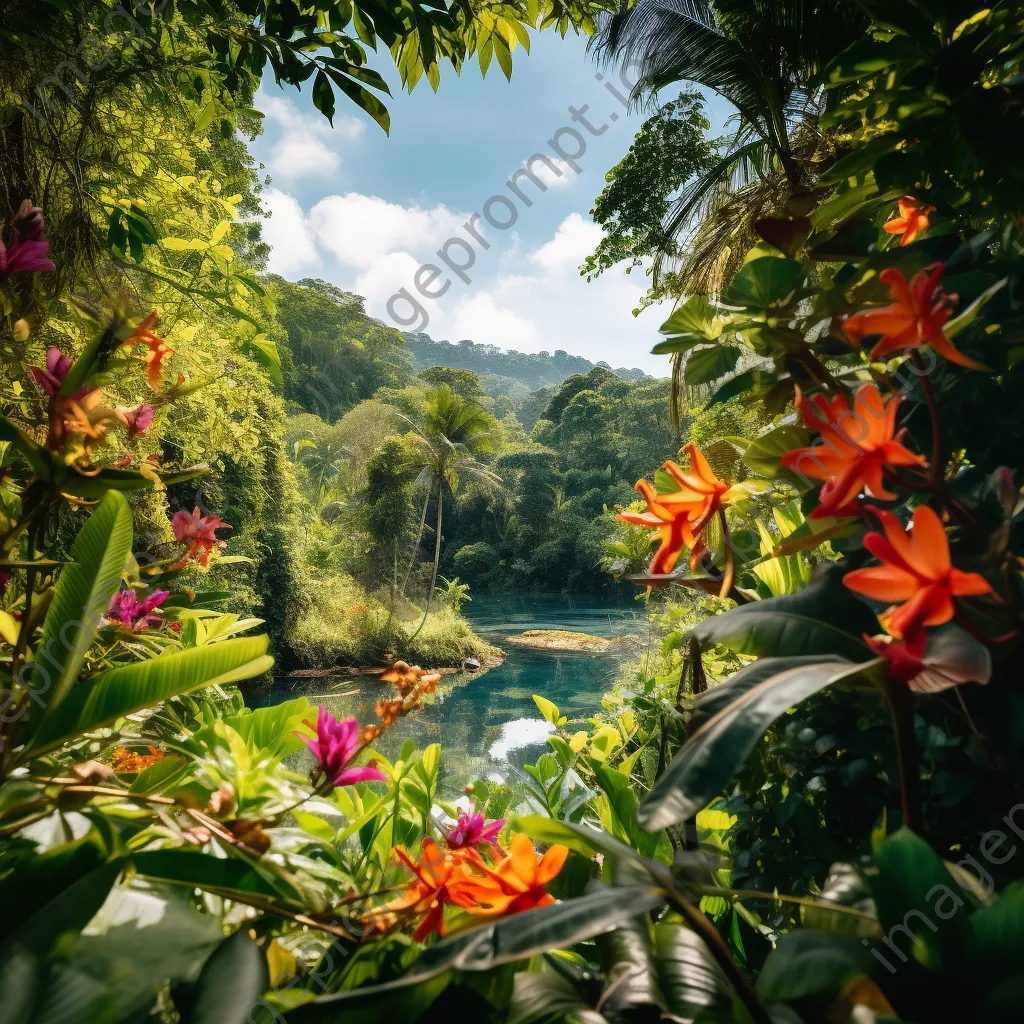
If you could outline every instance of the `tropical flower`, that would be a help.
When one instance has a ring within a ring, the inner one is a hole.
[[[154,609],[161,605],[170,594],[166,591],[155,591],[140,602],[134,590],[123,590],[114,594],[105,617],[110,624],[118,624],[133,632],[138,630],[152,628],[161,624],[163,620],[160,615],[155,614]]]
[[[392,683],[404,694],[414,691],[421,693],[433,693],[441,676],[439,672],[429,672],[418,666],[410,666],[405,661],[395,661],[391,669],[381,676],[382,681]]]
[[[458,818],[453,828],[445,834],[445,841],[450,849],[458,849],[493,844],[505,823],[505,819],[499,819],[488,822],[480,812],[470,814],[464,809],[460,809]]]
[[[0,240],[0,279],[18,272],[54,272],[56,268],[54,263],[47,257],[48,243],[43,237],[44,222],[41,210],[26,199],[12,221],[13,234],[10,249]]]
[[[920,629],[912,638],[901,641],[885,634],[872,637],[864,636],[864,640],[875,654],[888,662],[887,672],[891,679],[907,684],[912,691],[923,693],[936,693],[967,682],[988,683],[991,677],[991,657],[984,645],[962,634],[959,640],[954,633],[929,633]]]
[[[882,625],[891,636],[915,644],[920,644],[918,634],[923,628],[948,622],[954,615],[953,597],[979,595],[991,592],[992,588],[980,574],[962,571],[952,567],[946,534],[938,515],[929,507],[923,505],[914,510],[911,530],[908,534],[895,514],[872,507],[868,508],[882,523],[885,536],[875,532],[866,534],[863,545],[883,562],[881,566],[860,569],[847,573],[844,578],[845,586],[874,600],[904,602],[891,608],[881,617]]]
[[[115,749],[112,759],[113,770],[118,773],[138,773],[150,767],[165,757],[165,753],[154,746],[148,745],[149,755],[128,750],[125,746],[120,746]]]
[[[493,867],[489,866],[475,850],[468,849],[466,867],[449,885],[451,900],[472,914],[499,917],[551,904],[555,899],[545,891],[545,885],[558,875],[568,855],[568,849],[561,845],[552,845],[539,860],[531,841],[523,832],[512,836],[509,854]],[[472,874],[467,870],[471,864],[480,874]]]
[[[57,347],[51,347],[47,350],[45,368],[31,367],[31,372],[37,384],[45,394],[52,398],[56,396],[72,365],[71,359],[67,356]]]
[[[926,459],[911,452],[904,445],[905,430],[896,431],[895,422],[901,399],[897,395],[883,401],[876,384],[865,384],[855,394],[852,411],[848,395],[844,391],[829,398],[819,395],[808,401],[797,387],[795,404],[805,424],[820,433],[821,443],[792,450],[782,456],[781,464],[807,477],[826,481],[820,492],[819,505],[811,514],[811,518],[834,517],[858,514],[857,497],[863,491],[875,498],[894,500],[899,496],[885,489],[883,472],[887,467],[928,465]]]
[[[883,225],[883,230],[891,234],[901,235],[900,246],[911,244],[920,232],[926,230],[929,224],[928,214],[935,211],[935,206],[920,206],[914,197],[904,197],[898,200],[898,216]]]
[[[386,776],[375,767],[375,761],[363,767],[347,767],[361,747],[360,727],[355,717],[339,721],[321,705],[315,727],[310,721],[303,723],[317,732],[315,738],[296,732],[313,753],[326,776],[327,781],[332,788],[367,781],[386,781]]]
[[[148,381],[152,390],[159,391],[161,387],[161,375],[163,366],[173,354],[174,350],[169,347],[164,340],[157,336],[153,330],[159,319],[159,313],[154,309],[138,326],[134,334],[125,340],[124,345],[141,344],[146,345],[148,350],[146,356]]]
[[[155,409],[153,405],[144,404],[132,409],[122,406],[116,406],[115,411],[118,418],[124,423],[127,428],[129,439],[134,439],[144,435],[153,423]]]
[[[692,442],[684,446],[690,455],[691,471],[686,473],[673,461],[666,462],[663,467],[680,486],[678,491],[658,495],[646,480],[639,480],[634,488],[644,496],[648,510],[641,513],[625,511],[616,514],[619,521],[641,526],[655,527],[659,532],[660,545],[650,564],[650,575],[662,575],[670,573],[685,548],[690,548],[690,568],[695,569],[705,549],[701,535],[712,515],[726,505],[731,497],[729,485],[716,477],[700,450]]]
[[[404,896],[388,905],[389,911],[402,911],[409,910],[426,914],[413,934],[415,941],[423,942],[431,932],[437,932],[440,937],[445,935],[444,906],[452,902],[448,884],[459,875],[463,856],[462,851],[442,852],[436,842],[428,836],[422,840],[422,853],[418,863],[414,863],[402,848],[397,848],[393,851],[398,858],[415,876]]]
[[[221,528],[231,529],[230,525],[213,515],[202,516],[197,505],[191,514],[181,509],[172,517],[171,525],[175,538],[179,541],[188,541],[189,546],[184,557],[195,561],[202,567],[208,567],[211,555],[215,550],[226,548],[226,542],[217,538],[215,531]]]
[[[985,366],[960,353],[943,332],[943,326],[949,318],[958,296],[945,294],[939,283],[944,272],[944,265],[939,263],[914,275],[909,284],[902,272],[895,268],[885,268],[879,275],[879,279],[888,286],[894,302],[889,306],[863,311],[849,317],[842,327],[850,341],[858,348],[864,336],[882,336],[868,354],[874,360],[895,352],[929,343],[946,360],[971,369],[986,370]]]
[[[86,439],[80,451],[88,453],[94,443],[104,437],[108,421],[114,418],[114,412],[104,406],[102,392],[97,389],[82,389],[74,395],[63,398],[56,398],[51,404],[50,429],[47,441],[47,448],[54,451],[68,434],[80,434]],[[69,455],[67,459],[71,461],[73,457]]]

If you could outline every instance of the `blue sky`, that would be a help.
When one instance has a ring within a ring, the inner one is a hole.
[[[546,33],[534,37],[530,55],[517,49],[510,83],[493,63],[483,80],[474,62],[458,77],[448,65],[436,95],[424,81],[411,95],[400,91],[393,66],[377,65],[392,86],[390,138],[370,119],[340,98],[333,131],[304,92],[264,85],[255,105],[266,113],[264,134],[250,146],[272,181],[265,195],[265,236],[274,248],[269,269],[289,278],[320,277],[366,296],[368,311],[385,322],[453,341],[464,338],[527,351],[563,349],[593,359],[664,374],[667,360],[650,355],[665,308],[631,316],[647,280],[639,273],[610,272],[587,284],[576,268],[601,236],[588,214],[609,170],[626,152],[645,114],[628,110],[606,87],[629,91],[614,72],[602,81],[582,39]],[[547,191],[523,176],[518,180],[518,196],[505,183],[536,152],[548,158],[531,164]],[[479,216],[468,231],[465,224],[486,208],[492,223]],[[573,121],[570,106],[588,122]]]

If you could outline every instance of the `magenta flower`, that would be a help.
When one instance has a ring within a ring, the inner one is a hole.
[[[455,826],[445,835],[446,843],[450,849],[458,849],[494,843],[506,819],[499,819],[486,823],[484,816],[479,812],[470,814],[462,808]]]
[[[212,551],[226,547],[226,542],[218,539],[215,532],[219,528],[231,529],[230,525],[215,516],[202,516],[197,505],[192,513],[179,511],[172,517],[171,525],[175,538],[179,541],[188,541],[189,545],[185,555],[204,567],[208,567]]]
[[[56,347],[52,347],[47,350],[45,368],[31,367],[31,371],[38,386],[50,397],[55,397],[72,365],[71,359]]]
[[[123,406],[116,407],[115,411],[117,416],[127,427],[129,439],[135,439],[145,434],[153,423],[155,409],[152,405],[144,404],[134,409],[130,409]]]
[[[163,619],[154,613],[154,609],[163,603],[170,594],[166,591],[155,591],[140,602],[134,590],[124,590],[116,593],[113,597],[105,617],[112,624],[118,624],[133,632],[143,629],[155,628],[163,623]]]
[[[361,729],[355,717],[340,721],[320,705],[315,729],[317,734],[316,739],[295,731],[309,748],[324,771],[331,788],[366,781],[386,781],[386,776],[376,768],[374,761],[366,766],[348,768],[348,764],[361,746]],[[304,722],[311,728],[315,728],[311,722]]]
[[[12,273],[40,271],[52,272],[56,270],[55,264],[47,258],[48,243],[43,237],[44,221],[41,209],[32,205],[30,201],[24,200],[12,222],[13,233],[10,249],[0,240],[0,278],[5,277]]]

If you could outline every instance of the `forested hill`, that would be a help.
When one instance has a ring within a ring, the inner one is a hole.
[[[432,366],[445,366],[472,370],[483,378],[490,375],[511,379],[519,382],[531,390],[556,386],[573,374],[585,374],[597,365],[612,369],[607,363],[603,362],[596,364],[583,357],[572,355],[559,348],[553,352],[525,353],[466,340],[455,343],[435,340],[423,333],[406,333],[405,337],[410,351],[416,360],[416,370],[422,370]],[[613,370],[616,375],[629,382],[637,382],[648,376],[638,368],[619,368]]]

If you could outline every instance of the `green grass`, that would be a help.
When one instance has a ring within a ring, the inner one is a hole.
[[[389,655],[428,667],[458,666],[467,657],[492,657],[497,651],[476,635],[466,620],[445,606],[435,605],[424,626],[415,639],[410,639],[422,616],[422,610],[403,601],[393,615],[382,601],[368,593],[352,578],[344,575],[314,583],[308,595],[308,606],[299,618],[289,640],[296,657],[305,666],[315,668],[382,665]]]

